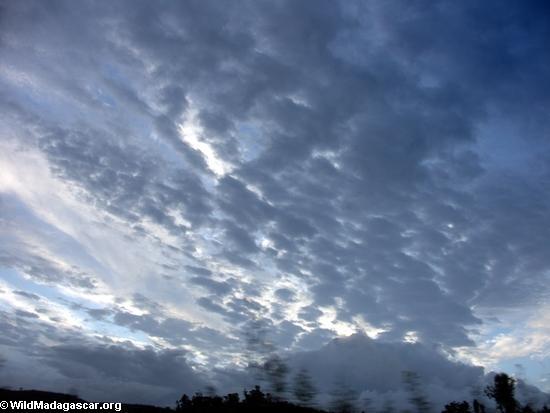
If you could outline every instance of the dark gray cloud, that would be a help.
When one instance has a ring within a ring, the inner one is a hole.
[[[23,291],[19,291],[17,290],[12,292],[15,292],[13,293],[18,295],[32,300],[39,301],[40,299],[40,297],[38,295],[30,293]]]
[[[162,318],[154,317],[150,315],[136,315],[122,311],[116,311],[113,316],[113,323],[126,327],[133,331],[141,331],[146,333],[152,337],[158,337],[163,339],[173,345],[190,344],[202,348],[221,349],[235,342],[234,340],[219,332],[211,328],[198,326],[186,320],[172,317]]]
[[[191,393],[206,386],[208,379],[191,367],[187,360],[188,355],[186,351],[137,347],[129,341],[116,343],[106,337],[91,339],[84,337],[78,329],[63,328],[61,322],[52,324],[37,320],[11,316],[3,312],[2,323],[3,337],[0,344],[7,365],[0,372],[0,381],[3,386],[12,386],[14,379],[21,380],[34,388],[50,390],[60,390],[77,389],[81,396],[89,399],[151,403],[172,406],[174,401],[184,392]],[[34,377],[25,377],[21,369],[25,364],[34,366]],[[54,345],[45,346],[40,342],[45,338]],[[19,346],[24,340],[25,346]]]
[[[232,288],[230,284],[224,281],[222,282],[218,281],[205,277],[194,277],[190,279],[190,282],[203,287],[209,291],[215,294],[220,295],[224,295],[230,292]]]
[[[482,368],[448,360],[446,356],[435,350],[421,344],[401,343],[385,343],[370,339],[362,335],[356,335],[343,339],[335,339],[321,349],[295,354],[287,361],[295,367],[294,371],[305,368],[313,378],[318,391],[318,402],[328,401],[326,396],[336,391],[338,385],[343,385],[354,391],[357,407],[362,406],[365,398],[369,398],[376,405],[371,407],[383,408],[384,400],[391,399],[398,407],[406,408],[410,397],[403,388],[403,372],[414,372],[419,378],[421,389],[435,410],[441,409],[450,400],[467,399],[493,381],[494,373],[485,374]],[[518,397],[526,401],[531,396],[531,403],[542,406],[548,395],[520,381],[518,385]],[[488,405],[493,406],[492,400],[484,399],[484,394],[476,394]]]
[[[156,351],[152,348],[144,349],[135,348],[130,345],[112,345],[96,346],[84,345],[80,346],[60,345],[51,348],[44,356],[47,362],[67,378],[74,379],[76,383],[83,380],[99,383],[102,379],[112,383],[123,382],[149,386],[153,391],[156,387],[163,393],[156,399],[167,403],[168,390],[172,390],[170,395],[177,398],[184,392],[190,392],[205,385],[194,371],[190,368],[185,360],[185,352],[178,350],[170,350]]]
[[[291,290],[287,288],[281,288],[277,290],[276,289],[275,294],[280,300],[285,301],[293,301],[295,298],[295,293]]]
[[[198,225],[210,211],[205,191],[197,177],[185,173],[178,169],[172,179],[167,179],[162,173],[157,160],[138,148],[117,143],[112,136],[102,136],[101,130],[57,130],[49,131],[40,138],[39,145],[54,166],[55,172],[64,178],[84,187],[95,202],[103,202],[105,210],[124,217],[131,223],[138,223],[146,217],[176,232],[185,230],[185,225],[178,225],[169,213],[170,210],[182,211],[192,225]],[[157,178],[163,175],[162,182]]]
[[[142,313],[138,314],[132,313],[118,306],[102,308],[81,308],[94,320],[126,328],[132,332],[142,332],[153,338],[163,340],[173,346],[191,346],[196,349],[208,349],[212,351],[216,350],[221,353],[230,349],[235,351],[238,346],[238,341],[218,330],[210,328],[199,323],[189,321],[183,318],[171,316],[165,307],[161,304],[148,299],[140,294],[135,294],[131,302]],[[219,354],[212,353],[210,358],[218,358]]]
[[[433,384],[439,384],[448,393],[443,396],[436,394],[429,395],[433,402],[435,397],[439,403],[443,402],[449,397],[453,390],[457,392],[467,391],[468,386],[480,385],[484,376],[482,368],[449,361],[446,357],[429,348],[419,344],[401,343],[381,343],[361,335],[356,335],[347,338],[334,340],[321,349],[297,354],[292,360],[292,364],[299,368],[307,368],[312,376],[316,378],[316,383],[322,394],[329,394],[337,380],[342,380],[356,391],[358,395],[365,391],[371,391],[381,394],[402,391],[402,371],[414,371],[422,378],[423,386],[428,387]]]
[[[33,251],[33,247],[23,242],[14,242],[11,239],[12,243],[7,248],[0,252],[0,261],[4,267],[18,269],[39,282],[49,283],[54,284],[63,282],[77,288],[93,291],[96,285],[97,281],[94,276],[85,272],[75,266],[68,267],[63,267],[50,258],[42,255],[38,251]]]
[[[18,317],[29,318],[33,318],[35,319],[40,317],[36,314],[35,313],[23,310],[17,310],[16,309],[15,314]]]

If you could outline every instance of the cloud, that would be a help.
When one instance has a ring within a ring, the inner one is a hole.
[[[4,312],[3,317],[2,328],[5,333],[0,344],[7,363],[0,373],[2,385],[12,386],[15,381],[33,388],[55,391],[65,391],[75,387],[82,397],[94,400],[106,400],[171,405],[184,392],[191,393],[204,387],[208,381],[202,373],[196,371],[187,361],[189,354],[182,349],[156,349],[150,346],[137,346],[129,341],[113,341],[106,337],[87,337],[78,329],[69,328],[62,323],[49,324],[34,317],[29,318],[25,315],[13,317]],[[22,367],[34,366],[35,374],[26,376]],[[25,342],[25,347],[20,347],[20,340]],[[47,340],[49,344],[44,346],[43,340]]]
[[[231,290],[231,285],[227,282],[222,282],[213,280],[209,278],[203,277],[194,277],[189,281],[195,284],[199,285],[211,292],[218,295],[223,295],[229,293]]]
[[[482,367],[449,360],[447,356],[438,350],[418,343],[387,343],[371,339],[361,333],[349,337],[334,339],[320,349],[306,351],[289,354],[285,361],[290,368],[289,374],[286,378],[288,397],[292,397],[293,376],[304,368],[316,389],[315,402],[323,407],[329,405],[338,394],[344,392],[353,396],[351,402],[361,408],[366,408],[367,398],[371,408],[382,409],[389,400],[396,409],[414,408],[410,405],[411,394],[408,393],[404,384],[404,372],[412,372],[418,376],[419,391],[423,393],[434,410],[442,409],[450,401],[472,400],[476,398],[491,407],[494,403],[483,395],[483,389],[493,382],[494,372],[486,374]],[[541,406],[549,396],[533,386],[530,386],[520,379],[517,386],[517,397],[524,402],[530,401],[535,405]],[[225,381],[224,375],[220,374],[219,378],[229,392],[236,388]],[[267,382],[263,384],[269,388],[270,384]],[[224,372],[230,375],[239,373]]]
[[[170,350],[156,351],[151,348],[141,349],[119,345],[105,346],[76,346],[64,345],[53,347],[44,356],[47,362],[77,386],[85,385],[92,387],[84,391],[97,397],[106,397],[113,400],[131,389],[131,396],[126,395],[125,399],[137,396],[136,388],[145,393],[141,395],[140,399],[165,405],[178,398],[185,392],[189,393],[206,386],[200,377],[190,368],[185,360],[185,353],[178,350]],[[117,390],[116,386],[122,384],[122,389]]]
[[[364,335],[356,335],[345,338],[333,340],[321,349],[291,355],[288,362],[292,366],[294,375],[299,369],[306,368],[318,391],[317,403],[330,403],[330,395],[339,392],[339,385],[355,394],[355,405],[364,407],[368,398],[371,408],[383,408],[385,403],[390,399],[396,408],[412,408],[409,404],[411,395],[407,393],[402,372],[413,372],[419,377],[419,389],[427,399],[434,410],[442,409],[449,401],[471,400],[475,398],[484,402],[487,406],[492,406],[492,401],[485,398],[482,391],[487,385],[492,384],[494,373],[485,374],[482,367],[449,360],[445,354],[422,344],[400,343],[385,343],[373,340]],[[541,406],[548,399],[548,395],[519,379],[517,389],[517,397],[524,402],[530,401],[533,405]]]
[[[16,294],[33,300],[39,301],[40,299],[40,297],[38,295],[30,293],[23,291],[13,291],[15,295]]]
[[[513,311],[525,316],[547,300],[550,263],[546,249],[550,225],[548,190],[548,92],[547,11],[542,4],[504,6],[498,2],[442,2],[436,8],[394,0],[387,2],[281,2],[270,4],[243,1],[231,9],[210,1],[153,5],[145,1],[104,4],[56,2],[54,6],[31,2],[13,2],[3,8],[0,41],[3,59],[0,71],[2,141],[0,147],[1,242],[0,264],[16,294],[1,294],[11,315],[20,315],[10,327],[9,345],[23,340],[14,333],[47,316],[28,304],[37,295],[58,313],[79,314],[83,331],[71,348],[83,355],[87,340],[102,334],[158,346],[154,354],[121,347],[121,358],[158,357],[176,346],[204,363],[242,364],[242,349],[236,349],[235,334],[253,320],[265,320],[282,351],[319,348],[336,335],[375,331],[377,339],[399,349],[404,340],[488,360],[525,355],[503,351],[521,344],[547,357],[544,327],[533,324],[526,339],[519,333],[498,332],[496,319],[507,319]],[[94,342],[89,349],[95,358],[118,352],[115,343],[103,348]],[[478,345],[482,355],[462,349]]]
[[[336,339],[320,349],[297,354],[292,360],[291,364],[300,367],[306,367],[314,377],[318,378],[319,386],[325,388],[331,386],[338,375],[348,376],[353,374],[353,377],[345,377],[348,384],[358,385],[356,390],[361,391],[368,389],[384,392],[401,387],[401,371],[415,371],[428,382],[432,381],[444,383],[451,388],[460,389],[476,383],[483,375],[482,368],[450,361],[442,354],[421,344],[401,343],[384,343],[371,339],[364,335],[357,334],[346,338]]]

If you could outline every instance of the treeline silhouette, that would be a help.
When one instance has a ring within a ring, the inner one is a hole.
[[[267,413],[359,413],[392,413],[398,410],[389,402],[379,411],[370,407],[358,408],[356,394],[352,391],[339,391],[334,394],[334,399],[328,410],[322,410],[312,404],[314,396],[311,385],[302,383],[294,391],[294,402],[285,400],[282,396],[264,392],[259,386],[244,391],[242,397],[237,393],[232,393],[222,396],[197,393],[191,397],[185,394],[176,402],[175,408],[128,404],[123,404],[122,411],[129,413],[167,413],[171,412],[184,413],[248,413],[252,412]],[[495,375],[492,385],[485,387],[485,395],[494,402],[496,409],[492,406],[486,407],[482,401],[475,399],[471,401],[453,401],[445,405],[441,413],[550,413],[550,409],[545,405],[538,408],[528,403],[522,404],[515,397],[516,380],[504,373]],[[412,409],[401,410],[401,413],[436,413],[423,393],[419,376],[412,372],[403,372],[403,382],[410,396],[409,401]],[[76,396],[42,391],[0,389],[0,400],[4,401],[17,400],[55,401],[68,402],[85,401]],[[303,378],[306,374],[303,370],[300,374]],[[308,377],[304,382],[309,383]]]
[[[515,388],[516,380],[504,373],[501,373],[494,376],[494,384],[486,387],[485,392],[486,396],[494,401],[496,405],[497,412],[502,413],[550,413],[550,409],[545,405],[541,408],[537,410],[529,403],[521,405],[515,397]],[[486,413],[485,405],[474,399],[471,407],[467,401],[457,402],[451,402],[445,406],[443,413]]]
[[[243,398],[241,399],[238,393],[231,393],[223,397],[217,396],[205,396],[199,392],[191,398],[184,394],[181,399],[177,402],[176,412],[187,413],[197,413],[216,412],[225,413],[272,412],[307,413],[324,412],[321,410],[295,404],[273,396],[269,393],[264,393],[258,385],[252,390],[243,392]]]
[[[303,404],[310,404],[313,398],[308,387],[308,397],[296,403],[285,401],[279,396],[275,397],[269,393],[264,393],[258,385],[253,390],[244,391],[242,400],[237,393],[232,393],[225,396],[208,396],[198,393],[191,397],[184,394],[177,403],[176,412],[183,413],[205,413],[209,412],[232,413],[265,412],[302,412],[319,413],[327,411]],[[550,409],[545,405],[537,410],[529,403],[523,405],[515,398],[515,379],[504,373],[495,375],[493,384],[485,387],[485,395],[494,401],[497,413],[550,413]],[[427,398],[422,392],[419,376],[413,372],[403,372],[403,381],[410,395],[409,402],[417,413],[430,413],[434,412]],[[490,413],[496,411],[487,407],[481,401],[474,399],[471,404],[467,401],[452,401],[445,406],[441,413]],[[350,392],[350,397],[345,397],[346,392],[339,392],[338,396],[329,411],[337,413],[374,412],[376,409],[358,409],[354,404],[354,394]],[[394,411],[393,407],[386,406],[381,413]],[[404,413],[413,413],[409,410],[403,410]]]
[[[29,402],[33,401],[49,403],[53,402],[66,403],[78,403],[89,402],[89,400],[85,400],[75,395],[37,390],[14,390],[6,388],[0,388],[0,400],[8,403],[7,407],[1,407],[1,412],[21,412],[41,411],[36,409],[12,409],[9,403],[10,401],[18,402],[20,401]],[[159,407],[150,405],[132,404],[124,403],[120,412],[127,413],[173,413],[175,408],[165,407]],[[67,413],[67,411],[72,412],[76,411],[85,412],[117,413],[115,409],[107,410],[99,409],[74,410],[52,409],[42,411]]]

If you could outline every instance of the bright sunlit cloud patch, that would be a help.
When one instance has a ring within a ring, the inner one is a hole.
[[[202,155],[209,169],[218,177],[222,177],[231,171],[233,167],[228,163],[224,161],[222,157],[218,154],[213,146],[204,140],[204,131],[197,117],[198,113],[197,109],[189,108],[185,114],[182,122],[179,126],[180,135],[183,141],[187,143],[192,148],[200,152]]]

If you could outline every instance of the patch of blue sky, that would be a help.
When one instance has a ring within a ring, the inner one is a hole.
[[[87,313],[84,307],[71,306],[70,310],[74,317],[79,319],[84,320],[84,330],[91,334],[126,340],[144,344],[152,344],[148,335],[139,331],[133,331],[125,327],[114,324],[108,319],[104,321],[91,318]],[[24,276],[16,270],[8,268],[0,268],[0,277],[4,282],[4,288],[9,288],[13,291],[24,291],[25,293],[36,294],[41,298],[65,307],[68,305],[64,297],[60,295],[60,291],[53,285],[36,283]],[[7,310],[11,309],[10,305],[6,306],[4,300],[0,300],[0,308]],[[85,300],[79,299],[78,305],[89,304]],[[90,308],[94,307],[92,302]]]
[[[16,291],[23,291],[27,293],[31,293],[47,299],[53,301],[59,300],[59,292],[56,287],[48,284],[37,283],[26,277],[19,271],[12,268],[0,267],[0,279],[7,284],[8,288],[11,288]]]
[[[537,136],[532,133],[526,125],[522,125],[510,119],[495,115],[486,122],[478,127],[478,134],[475,149],[482,161],[485,167],[498,173],[505,171],[526,175],[536,172],[536,160],[544,147],[546,152],[550,150],[550,144],[541,141],[542,136]]]
[[[116,66],[118,65],[107,62],[102,62],[101,67],[101,73],[104,77],[112,80],[120,84],[124,84],[128,85],[132,84],[128,80],[129,73],[131,73],[131,68],[126,65],[122,71]]]
[[[56,96],[52,93],[46,93],[41,89],[28,85],[15,83],[0,77],[0,91],[6,96],[11,96],[12,101],[17,103],[28,111],[36,113],[40,113],[40,116],[45,119],[58,119],[61,117],[75,117],[79,112],[77,106],[73,105],[62,104]]]
[[[117,325],[109,321],[96,320],[89,317],[82,311],[78,312],[85,318],[86,328],[90,334],[107,337],[124,341],[128,340],[135,344],[148,345],[154,344],[148,334],[138,330],[132,330],[122,326]]]
[[[101,87],[96,87],[98,88],[91,88],[90,91],[95,98],[104,105],[110,108],[115,109],[117,108],[117,101],[110,95],[104,91]]]
[[[181,154],[176,151],[173,146],[164,139],[156,134],[157,133],[152,131],[148,136],[152,137],[154,138],[150,139],[148,144],[151,149],[163,160],[164,164],[170,168],[175,169],[181,169],[179,168],[187,169],[188,165],[186,164],[184,159]],[[182,141],[182,145],[186,143]]]
[[[503,360],[498,362],[496,366],[498,371],[506,371],[521,379],[525,380],[530,384],[535,385],[546,392],[550,391],[550,383],[548,375],[550,371],[550,357],[540,358],[531,357],[527,356]]]
[[[243,162],[248,162],[253,160],[260,156],[260,155],[266,148],[268,144],[268,141],[263,131],[261,126],[251,121],[247,121],[243,122],[237,122],[236,129],[237,140],[239,143],[239,149],[243,157]]]
[[[79,264],[79,266],[86,268],[97,274],[113,275],[109,269],[103,265],[88,252],[80,242],[58,228],[42,220],[21,201],[18,197],[8,194],[3,194],[4,206],[5,207],[3,212],[4,218],[18,223],[21,228],[28,229],[36,238],[41,239],[51,252],[60,256],[69,257],[71,261]]]
[[[97,304],[90,295],[90,301],[81,295],[75,302],[74,297],[65,295],[63,291],[57,284],[50,283],[36,282],[32,278],[25,276],[24,272],[11,268],[4,267],[0,269],[0,278],[4,287],[12,290],[12,292],[19,291],[23,291],[27,293],[34,294],[47,301],[61,306],[66,307],[71,303],[86,306],[89,308],[97,308]],[[75,314],[79,312],[78,307],[75,306],[70,309]],[[84,312],[80,314],[84,317]],[[0,300],[0,304],[4,301]]]

